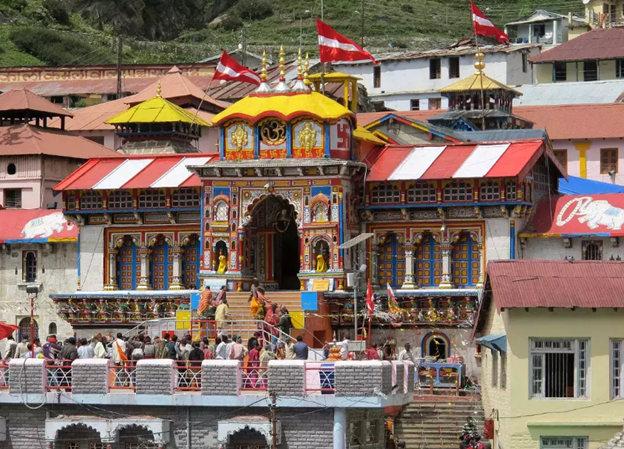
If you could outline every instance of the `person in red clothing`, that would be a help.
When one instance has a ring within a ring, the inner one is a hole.
[[[371,347],[366,352],[366,356],[368,360],[379,360],[379,356],[376,343],[373,343]]]

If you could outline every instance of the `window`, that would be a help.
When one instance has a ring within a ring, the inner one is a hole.
[[[557,160],[562,167],[567,171],[567,150],[563,149],[564,150],[554,150],[554,155]]]
[[[441,77],[441,59],[437,58],[433,58],[431,59],[430,60],[430,79],[440,79]]]
[[[530,393],[532,398],[586,398],[587,394],[589,355],[589,340],[561,339],[553,340],[531,339],[530,368]]]
[[[321,201],[312,206],[312,222],[327,222],[329,217],[328,214],[329,210],[328,205]]]
[[[379,423],[376,419],[375,421],[367,421],[366,426],[366,444],[375,444],[379,443]]]
[[[479,283],[481,268],[479,248],[478,242],[474,240],[470,233],[463,233],[461,237],[454,245],[452,253],[452,279],[455,287],[462,288],[473,287]]]
[[[611,373],[611,399],[618,399],[624,397],[624,392],[622,388],[622,377],[624,370],[622,364],[624,360],[623,354],[622,352],[624,348],[624,340],[611,340],[611,351],[610,355]]]
[[[405,248],[394,233],[386,241],[384,245],[380,246],[379,255],[378,276],[380,285],[390,285],[394,288],[399,288],[403,285],[405,274]]]
[[[23,254],[23,280],[26,282],[35,282],[37,277],[37,254],[33,251],[24,251]]]
[[[498,372],[499,368],[498,357],[498,351],[491,349],[490,348],[492,364],[491,365],[491,384],[493,388],[498,388]]]
[[[620,79],[624,78],[624,59],[617,59],[616,62],[616,79]],[[624,3],[623,6],[624,8]]]
[[[527,73],[528,71],[528,54],[524,52],[522,54],[522,69],[523,73]]]
[[[409,187],[407,194],[407,198],[409,203],[429,203],[436,202],[436,188],[432,185],[428,183],[418,183]]]
[[[481,186],[480,199],[483,201],[496,201],[500,200],[500,189],[499,184],[493,181],[489,181]]]
[[[437,110],[441,109],[441,98],[430,98],[429,101],[429,110]]]
[[[117,276],[118,278],[118,285],[120,290],[135,290],[137,287],[137,281],[140,278],[141,266],[140,256],[138,254],[138,248],[133,240],[131,236],[126,236],[123,244],[119,251]]]
[[[418,99],[411,99],[410,102],[410,110],[414,111],[419,110],[420,110],[420,100]]]
[[[183,208],[200,207],[200,195],[197,191],[192,188],[182,188],[173,193],[172,199],[172,208]]]
[[[601,174],[613,174],[618,173],[618,149],[600,149],[600,168]]]
[[[354,447],[358,448],[362,446],[363,442],[362,441],[362,421],[356,421],[351,423],[350,422],[349,431],[349,447]]]
[[[156,243],[152,248],[152,266],[150,271],[153,290],[168,290],[172,280],[173,274],[173,255],[171,254],[169,245],[164,237],[160,237]]]
[[[116,190],[109,196],[108,205],[108,209],[131,209],[133,206],[133,201],[131,193],[125,190]]]
[[[154,190],[147,190],[139,196],[139,208],[143,209],[166,208],[166,197],[164,193],[160,190],[152,189]]]
[[[503,352],[500,352],[500,388],[502,389],[506,389],[507,377],[507,354],[505,351],[501,351]]]
[[[215,205],[215,215],[214,217],[215,221],[220,222],[228,222],[229,220],[229,207],[227,203],[223,200],[219,200]]]
[[[198,236],[194,234],[190,236],[188,240],[184,246],[182,246],[184,253],[182,264],[183,278],[183,285],[188,289],[198,289],[198,279],[197,275],[199,270],[199,264],[200,242]]]
[[[533,36],[537,38],[540,38],[545,36],[546,30],[545,24],[541,23],[543,24],[534,24],[533,27]]]
[[[80,206],[81,210],[96,210],[103,209],[103,200],[100,191],[91,190],[86,192],[81,196],[80,201]],[[110,200],[109,203],[110,206]]]
[[[374,80],[374,88],[380,88],[381,86],[381,66],[379,65],[375,65],[374,67],[373,65],[374,74],[373,72]]]
[[[549,170],[545,162],[545,158],[540,158],[538,162],[534,166],[531,172],[533,179],[533,191],[540,194],[539,198],[550,191],[550,183]],[[531,194],[524,197],[526,201],[530,201]]]
[[[399,188],[391,184],[382,184],[377,186],[372,189],[372,194],[371,199],[373,204],[388,203],[400,203],[400,192]]]
[[[506,184],[506,199],[509,201],[513,201],[517,200],[517,186],[515,181],[508,181]]]
[[[7,174],[11,176],[16,175],[17,171],[16,166],[14,163],[9,163],[7,167]]]
[[[460,78],[460,58],[458,57],[453,57],[449,58],[449,78],[452,79],[456,78]]]
[[[5,192],[5,205],[4,203],[5,208],[14,208],[18,209],[22,207],[22,189],[5,189],[4,194]]]
[[[66,209],[71,210],[75,210],[76,208],[76,194],[74,193],[68,193],[66,197]]]
[[[567,66],[566,62],[555,62],[553,66],[554,74],[553,73],[554,82],[565,82],[567,79]]]
[[[584,81],[597,81],[598,79],[598,68],[597,61],[585,61],[583,70],[584,72]]]
[[[550,436],[548,437],[541,437],[541,442],[540,449],[588,449],[588,437],[556,437]]]
[[[56,323],[52,322],[49,324],[48,331],[48,335],[56,335],[57,331],[57,327]]]
[[[602,241],[582,241],[582,260],[602,260]]]
[[[473,200],[473,191],[472,186],[465,182],[460,182],[456,181],[447,186],[444,190],[444,202],[465,202]]]

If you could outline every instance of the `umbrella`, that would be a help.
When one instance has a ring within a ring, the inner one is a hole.
[[[2,323],[0,323],[0,340],[6,338],[11,335],[14,331],[19,329],[19,326],[10,324]]]

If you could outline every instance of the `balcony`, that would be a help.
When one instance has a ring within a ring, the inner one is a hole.
[[[108,359],[81,359],[74,361],[35,359],[14,359],[0,363],[0,403],[14,403],[31,394],[41,398],[42,393],[48,402],[124,405],[221,406],[226,405],[241,406],[260,402],[268,404],[272,395],[287,403],[313,396],[313,402],[322,407],[335,406],[346,407],[356,398],[367,398],[367,405],[373,408],[408,404],[414,392],[414,365],[410,362],[354,361],[316,362],[293,360],[258,362],[251,365],[235,360],[205,360],[196,364],[168,359],[152,359],[115,365]]]

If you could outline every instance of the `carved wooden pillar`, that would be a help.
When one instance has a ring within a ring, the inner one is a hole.
[[[149,257],[152,252],[152,250],[147,247],[142,246],[138,251],[138,254],[140,257],[141,273],[139,285],[137,286],[137,290],[149,290],[153,287],[151,286],[150,271],[150,262]]]
[[[407,244],[405,247],[405,260],[406,266],[405,279],[401,289],[414,289],[418,287],[415,281],[414,258],[414,253],[416,249],[415,245]]]
[[[379,289],[379,246],[373,244],[372,248],[371,259],[371,284]]]
[[[452,275],[452,254],[453,246],[449,240],[442,240],[440,245],[442,257],[442,271],[441,280],[439,288],[444,289],[449,289],[453,288]]]
[[[172,272],[172,279],[168,290],[180,290],[184,288],[183,281],[182,264],[182,260],[184,251],[179,246],[175,246],[169,249],[169,253],[172,257],[173,261]]]
[[[117,257],[120,251],[116,248],[111,248],[113,249],[109,249],[108,256],[108,281],[104,287],[105,292],[106,291],[118,290],[117,277]]]

